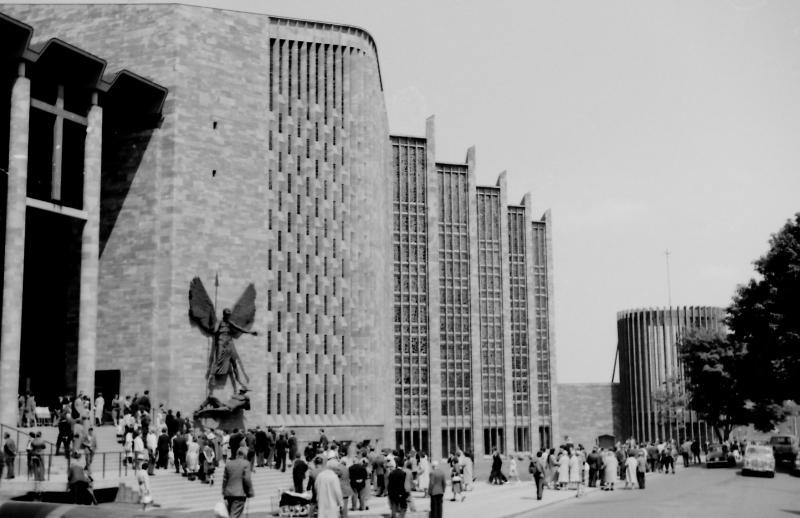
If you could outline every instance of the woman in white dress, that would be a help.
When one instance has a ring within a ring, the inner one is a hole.
[[[616,457],[615,453],[612,451],[607,453],[603,460],[604,460],[603,487],[604,490],[614,490],[615,482],[617,477],[618,467],[619,464]]]
[[[428,488],[430,480],[430,474],[431,468],[429,460],[424,452],[420,452],[420,457],[418,469],[418,486],[424,493],[425,497],[429,496],[428,495]]]
[[[568,484],[569,478],[569,468],[570,462],[569,455],[567,451],[562,451],[558,459],[558,485],[559,489],[566,489]]]
[[[186,457],[187,471],[191,474],[195,474],[199,469],[199,445],[191,434],[187,434],[187,452]]]
[[[582,471],[582,467],[581,463],[582,457],[578,452],[573,452],[569,459],[569,487],[572,489],[577,489],[581,479]]]
[[[473,462],[471,457],[467,455],[462,452],[462,459],[460,459],[460,464],[462,464],[462,470],[463,474],[462,485],[465,491],[470,491],[473,489],[475,480],[473,466]]]
[[[636,472],[637,470],[638,462],[632,451],[628,455],[625,462],[625,489],[633,489],[637,484],[637,476]]]

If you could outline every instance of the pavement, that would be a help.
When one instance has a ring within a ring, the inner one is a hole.
[[[742,477],[739,468],[708,469],[703,466],[677,467],[678,474],[648,474],[646,490],[623,490],[621,481],[612,493],[589,487],[581,498],[575,498],[575,491],[545,490],[543,500],[536,500],[534,485],[527,471],[527,461],[519,463],[522,480],[496,486],[487,484],[489,461],[483,460],[476,464],[476,475],[479,479],[473,490],[466,492],[464,501],[450,501],[451,493],[445,494],[444,515],[468,518],[519,518],[531,516],[560,517],[613,516],[617,518],[634,518],[733,516],[765,518],[775,517],[800,516],[800,477],[792,477],[787,473],[779,471],[774,479]],[[221,500],[221,472],[217,476],[217,483],[211,486],[188,480],[170,471],[158,470],[151,480],[153,496],[160,507],[148,510],[146,515],[170,518],[213,518],[213,506]],[[277,515],[277,505],[281,492],[291,486],[291,473],[260,468],[252,475],[256,496],[248,501],[248,517],[260,518]],[[385,517],[390,515],[387,498],[371,498],[368,511],[350,511],[347,515],[357,518]],[[102,486],[125,485],[135,491],[137,486],[132,473],[116,476],[111,469],[110,477],[97,481]],[[429,500],[420,493],[412,493],[414,511],[407,513],[408,518],[428,517]],[[0,501],[7,499],[17,488],[12,486],[31,483],[23,480],[0,482]],[[110,511],[137,510],[139,505],[119,503],[100,506]],[[45,485],[62,490],[65,481],[57,479]],[[128,491],[132,503],[137,496]]]
[[[473,490],[463,493],[464,500],[451,501],[450,489],[445,496],[444,507],[445,515],[469,518],[485,518],[495,516],[512,516],[536,510],[563,501],[575,500],[575,491],[560,491],[546,490],[541,501],[536,500],[535,487],[531,481],[513,482],[498,486],[478,481]],[[161,502],[163,506],[157,510],[157,514],[172,517],[184,517],[213,518],[211,507],[221,499],[221,488],[205,486],[208,494],[188,499],[180,496],[181,489],[173,489],[167,498],[154,487],[153,491],[156,502]],[[257,472],[254,479],[256,497],[248,501],[249,516],[253,518],[272,516],[276,508],[279,491],[274,488],[266,489],[259,483],[268,475],[261,475]],[[390,515],[388,499],[372,497],[368,503],[369,510],[348,512],[348,517],[363,518],[385,517]],[[427,517],[431,501],[420,492],[413,492],[412,497],[412,507],[406,515],[407,518]],[[596,489],[589,489],[587,495],[600,491]],[[180,481],[186,486],[198,483],[190,483],[184,480]],[[276,472],[269,470],[269,476],[274,478]],[[175,504],[176,496],[179,503]]]
[[[774,478],[742,476],[740,467],[708,469],[701,465],[687,468],[678,465],[677,475],[648,474],[644,490],[618,490],[589,495],[569,505],[556,505],[538,511],[522,513],[519,517],[533,516],[547,518],[579,518],[612,516],[616,518],[703,518],[711,517],[772,518],[800,516],[800,477],[794,477],[780,468]]]

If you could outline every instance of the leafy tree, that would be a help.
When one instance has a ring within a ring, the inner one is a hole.
[[[768,431],[784,418],[786,401],[800,401],[800,320],[800,212],[777,233],[771,237],[769,252],[754,263],[758,277],[739,287],[727,314],[728,335],[694,334],[686,337],[681,344],[681,357],[685,368],[690,406],[725,438],[733,426],[752,423],[759,430]]]
[[[686,376],[686,390],[689,407],[693,410],[715,430],[721,440],[725,440],[735,426],[747,423],[746,399],[741,392],[741,387],[738,381],[744,348],[725,335],[704,330],[700,330],[689,334],[680,343],[680,354]]]
[[[738,288],[732,304],[728,309],[728,323],[732,339],[747,346],[743,360],[746,367],[742,372],[743,389],[756,408],[767,408],[771,406],[782,406],[786,400],[800,401],[800,296],[800,212],[793,220],[789,220],[782,229],[771,237],[769,252],[754,263],[759,277]]]
[[[683,410],[687,409],[687,403],[686,392],[681,379],[677,376],[670,376],[662,382],[662,386],[658,389],[654,391],[653,398],[663,423],[668,424],[677,421],[679,415]]]

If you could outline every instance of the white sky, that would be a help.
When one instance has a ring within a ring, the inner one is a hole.
[[[768,237],[800,208],[800,2],[756,0],[654,1],[650,0],[452,1],[313,1],[199,0],[195,4],[358,25],[369,31],[377,42],[392,133],[424,135],[424,117],[435,113],[438,161],[462,161],[469,146],[476,145],[478,184],[494,184],[499,171],[508,170],[509,201],[515,202],[530,190],[538,214],[551,207],[553,214],[558,377],[561,382],[609,382],[616,345],[616,311],[668,304],[664,249],[671,250],[672,305],[727,305],[737,285],[752,276],[752,261],[766,251]]]

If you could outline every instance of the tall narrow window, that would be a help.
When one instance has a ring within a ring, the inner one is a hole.
[[[292,93],[293,65],[293,41],[290,41],[288,51],[288,92],[287,99],[288,109],[288,113],[291,117],[292,109]],[[287,392],[287,414],[289,409],[288,398],[288,389]]]
[[[341,413],[343,414],[346,412],[345,407],[345,377],[343,373],[342,376],[342,380],[341,385],[342,389],[341,400]]]
[[[279,94],[283,94],[283,50],[284,40],[279,40],[278,45],[278,69],[279,73],[278,90]]]
[[[328,409],[328,375],[324,374],[323,380],[324,392],[323,409],[323,413],[327,413]]]
[[[271,373],[267,373],[267,414],[271,414],[272,408],[271,410],[271,406],[272,384]]]
[[[269,108],[271,112],[273,109],[273,85],[274,81],[275,57],[275,39],[270,39],[270,56],[269,79]]]

